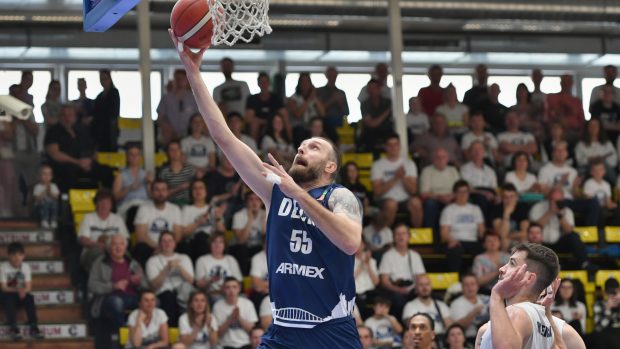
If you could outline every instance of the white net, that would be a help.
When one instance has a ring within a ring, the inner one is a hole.
[[[226,44],[230,46],[234,45],[239,40],[249,42],[253,40],[255,36],[261,36],[271,33],[272,30],[268,22],[268,14],[269,4],[268,0],[209,0],[210,11],[212,15],[213,29],[212,45]]]

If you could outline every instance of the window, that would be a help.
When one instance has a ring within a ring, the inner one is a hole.
[[[590,118],[589,107],[592,103],[591,99],[591,95],[594,87],[605,84],[605,78],[585,78],[581,80],[582,92],[582,96],[584,111],[587,120],[591,119]],[[613,85],[620,88],[620,80],[616,80]]]
[[[258,73],[251,73],[244,72],[240,73],[233,73],[232,77],[234,80],[245,81],[248,85],[251,94],[256,94],[260,92],[257,81]],[[219,72],[204,72],[200,74],[210,93],[213,94],[213,90],[220,84],[224,83],[225,79],[223,74]]]
[[[510,107],[516,104],[516,88],[520,83],[524,83],[531,92],[535,88],[529,76],[490,76],[488,79],[488,85],[496,83],[500,86],[501,91],[498,99],[501,104],[507,107]],[[560,78],[558,77],[547,76],[542,79],[541,86],[541,91],[547,94],[552,93],[556,93],[560,91]]]
[[[41,110],[41,105],[45,102],[45,98],[52,75],[50,71],[42,70],[33,70],[33,84],[28,92],[33,96],[34,108],[33,112],[35,117],[36,122],[43,123],[43,118]],[[20,83],[21,77],[21,70],[0,70],[0,94],[4,95],[7,94],[11,85]]]
[[[407,113],[409,108],[408,102],[410,98],[418,95],[420,89],[429,85],[430,81],[427,75],[403,75],[403,96],[404,112]],[[461,102],[465,93],[465,92],[472,87],[472,77],[468,75],[444,75],[439,85],[444,88],[451,84],[455,86],[458,98]]]

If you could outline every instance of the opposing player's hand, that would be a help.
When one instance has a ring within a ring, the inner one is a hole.
[[[199,71],[202,60],[203,55],[207,48],[204,48],[195,53],[182,43],[178,39],[175,35],[171,28],[169,28],[168,31],[175,48],[176,48],[180,58],[186,69],[187,70],[195,71]]]
[[[270,172],[279,177],[280,179],[279,187],[282,192],[289,197],[294,198],[297,193],[302,189],[294,181],[281,164],[269,153],[268,158],[271,164],[263,162],[263,167],[267,170],[262,173],[265,178],[268,174]]]
[[[561,282],[561,278],[556,278],[549,287],[546,290],[543,295],[542,294],[537,303],[545,307],[545,311],[549,313],[551,312],[551,307],[555,300],[555,296],[559,288]]]
[[[499,296],[503,299],[507,299],[512,297],[518,293],[527,283],[532,273],[526,270],[527,266],[525,263],[508,275],[504,276],[504,278],[498,281],[498,283],[494,286],[491,293]]]

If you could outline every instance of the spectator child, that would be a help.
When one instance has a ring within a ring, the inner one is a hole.
[[[598,198],[600,206],[609,209],[614,209],[617,207],[617,203],[612,200],[611,187],[609,183],[604,179],[606,171],[605,163],[601,160],[592,163],[590,167],[590,173],[591,177],[584,184],[583,192],[586,197],[591,198]]]
[[[365,321],[363,324],[372,330],[374,339],[374,344],[377,349],[383,349],[392,347],[396,336],[402,333],[403,328],[399,322],[394,316],[389,314],[391,303],[389,300],[379,297],[375,300],[373,308],[374,314]]]
[[[53,178],[52,168],[48,165],[42,165],[39,170],[39,183],[35,184],[33,190],[33,194],[35,202],[35,207],[40,219],[40,224],[42,228],[50,228],[54,229],[57,227],[58,213],[58,199],[60,192],[56,184],[52,182]]]
[[[409,111],[406,116],[407,123],[407,127],[409,131],[412,135],[418,135],[426,132],[429,130],[430,126],[428,115],[424,111],[420,99],[412,96],[409,100]]]

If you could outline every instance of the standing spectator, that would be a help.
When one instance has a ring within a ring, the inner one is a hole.
[[[216,167],[216,159],[217,149],[211,137],[207,136],[206,125],[200,114],[193,114],[189,120],[189,135],[183,138],[180,143],[182,151],[187,157],[187,164],[194,166],[195,170],[205,172]]]
[[[61,88],[59,80],[51,80],[48,86],[48,89],[45,100],[46,100],[41,107],[42,114],[44,118],[44,124],[47,126],[52,126],[58,123],[60,118],[62,103],[60,98],[61,96]]]
[[[412,316],[407,323],[408,329],[404,336],[403,343],[403,349],[431,349],[436,345],[435,322],[432,317],[425,313],[417,313]]]
[[[26,312],[30,329],[29,335],[37,339],[44,339],[43,333],[39,330],[34,298],[31,292],[32,288],[31,270],[29,265],[23,262],[26,256],[23,245],[18,242],[13,242],[8,245],[7,250],[8,260],[0,264],[0,289],[2,292],[2,300],[4,311],[9,328],[10,337],[14,340],[21,340],[22,338],[19,328],[17,326],[17,307],[24,307]]]
[[[604,291],[606,298],[596,302],[594,306],[594,315],[595,333],[599,344],[598,348],[607,348],[612,343],[617,343],[620,339],[620,288],[618,280],[614,278],[610,278],[605,281],[604,287]]]
[[[542,121],[541,115],[535,114],[535,108],[532,102],[532,95],[529,91],[527,85],[521,83],[517,85],[516,94],[516,104],[510,108],[510,109],[515,111],[519,117],[520,123],[526,132],[532,133],[539,142],[545,139],[545,130]]]
[[[164,231],[172,231],[177,239],[180,237],[182,228],[181,219],[181,213],[179,207],[172,203],[167,202],[168,194],[168,184],[162,180],[155,180],[151,186],[151,201],[146,201],[140,205],[134,221],[136,232],[136,244],[134,248],[134,257],[139,261],[141,265],[145,265],[147,260],[158,246],[157,241],[159,241],[160,234]]]
[[[119,131],[118,124],[118,120],[120,116],[120,95],[112,80],[110,71],[106,69],[99,70],[100,81],[103,91],[95,98],[93,109],[93,121],[91,124],[91,133],[96,145],[98,151],[116,151],[118,147],[117,143]]]
[[[293,142],[295,146],[299,145],[306,135],[308,128],[308,124],[313,117],[325,117],[325,108],[323,104],[319,99],[317,95],[316,89],[311,81],[310,74],[306,72],[300,73],[297,86],[293,95],[289,97],[287,106],[291,116],[290,120],[293,133]]]
[[[168,348],[168,317],[164,311],[156,307],[156,298],[154,293],[150,291],[143,291],[140,295],[139,307],[131,312],[127,323],[129,330],[129,337],[125,347],[127,349],[137,349],[146,348],[151,349]]]
[[[405,209],[409,212],[410,220],[410,224],[415,227],[421,227],[423,218],[422,205],[420,199],[416,196],[417,192],[417,180],[418,174],[416,164],[407,158],[401,156],[401,146],[399,136],[394,133],[386,137],[384,149],[387,155],[374,162],[371,169],[371,177],[374,195],[386,216],[386,222],[388,226],[393,226],[398,211]]]
[[[584,113],[581,99],[577,98],[572,95],[573,81],[573,76],[569,74],[565,74],[561,76],[561,92],[547,95],[547,107],[546,118],[547,122],[559,122],[563,124],[567,131],[567,139],[572,140],[578,139],[579,134],[579,130],[582,130],[585,123]]]
[[[478,240],[481,239],[484,231],[484,219],[480,208],[476,205],[468,203],[469,199],[470,188],[468,183],[463,180],[458,180],[453,187],[453,191],[455,198],[455,202],[445,207],[441,214],[440,223],[442,240],[447,242],[447,262],[449,271],[458,271],[463,269],[462,256],[464,253],[475,255],[482,252],[482,248]]]
[[[461,178],[468,182],[472,189],[470,196],[473,202],[480,207],[484,214],[486,222],[492,222],[492,212],[491,208],[497,200],[497,188],[498,190],[497,176],[494,169],[484,163],[485,152],[484,145],[478,141],[471,143],[468,154],[470,161],[466,163],[461,167],[460,172]]]
[[[449,326],[446,332],[445,341],[446,345],[445,349],[469,349],[470,347],[466,345],[465,328],[458,323],[454,323]]]
[[[462,151],[466,151],[474,141],[480,141],[484,145],[485,151],[485,161],[490,164],[495,164],[499,157],[498,150],[498,142],[495,136],[491,133],[485,131],[485,123],[484,116],[479,111],[471,115],[469,123],[470,125],[470,131],[464,134],[461,140],[461,147]]]
[[[531,79],[535,89],[531,92],[532,114],[535,117],[542,118],[544,114],[546,97],[546,94],[541,91],[541,84],[544,77],[541,69],[536,68],[531,71]]]
[[[186,306],[191,292],[193,288],[194,276],[194,271],[192,263],[190,259],[187,255],[174,252],[176,247],[175,236],[171,231],[164,231],[159,235],[158,248],[158,253],[149,258],[146,265],[146,274],[152,289],[156,294],[159,301],[160,307],[167,314],[169,325],[176,327],[179,315]]]
[[[424,112],[428,115],[434,115],[439,106],[441,106],[444,101],[444,89],[439,86],[443,75],[443,70],[441,66],[437,65],[433,65],[428,68],[427,75],[430,81],[429,85],[420,89],[418,93],[418,98],[420,99]]]
[[[32,70],[21,70],[21,77],[19,85],[20,89],[19,97],[16,97],[30,106],[34,107],[33,96],[29,94],[29,90],[33,84],[33,74]]]
[[[570,325],[581,335],[585,334],[587,312],[585,304],[577,299],[577,292],[575,289],[575,282],[571,278],[561,280],[558,294],[556,294],[555,301],[551,306],[551,311],[558,311],[562,314],[562,318]]]
[[[130,208],[138,206],[149,199],[148,189],[154,179],[152,173],[142,168],[142,151],[140,147],[137,143],[129,143],[126,147],[125,154],[126,152],[127,167],[123,169],[116,175],[113,186],[113,194],[118,206],[117,212],[123,216],[127,216],[129,222],[133,225],[133,217],[129,216],[128,212]]]
[[[519,194],[530,192],[536,192],[540,190],[536,176],[528,171],[530,164],[530,157],[525,151],[519,151],[513,154],[511,162],[511,169],[513,170],[507,173],[504,179],[505,183],[512,183]]]
[[[354,273],[356,292],[356,306],[360,309],[360,313],[363,318],[370,316],[370,308],[377,294],[376,288],[379,284],[380,280],[377,267],[377,261],[373,258],[370,250],[368,250],[365,239],[362,239],[360,246],[355,255]]]
[[[217,347],[219,340],[217,330],[219,326],[215,318],[211,312],[206,294],[201,291],[194,291],[189,298],[187,312],[180,316],[178,323],[179,327],[180,341],[189,349],[213,349]]]
[[[499,84],[491,84],[489,88],[488,96],[485,102],[482,104],[481,109],[485,118],[486,123],[493,133],[498,133],[504,129],[505,121],[505,115],[509,109],[500,103],[498,98],[501,92]]]
[[[262,249],[263,242],[265,238],[267,217],[260,198],[250,190],[245,194],[245,207],[234,214],[233,217],[232,229],[235,237],[234,242],[230,248],[231,255],[235,257],[239,264],[243,275],[248,275],[250,268],[250,261],[251,257]]]
[[[590,102],[590,108],[592,108],[592,105],[602,98],[602,90],[607,86],[612,87],[614,91],[614,98],[616,103],[620,104],[620,88],[614,86],[614,83],[617,77],[617,67],[613,65],[607,65],[603,67],[603,73],[605,81],[605,84],[594,87],[591,93]]]
[[[214,304],[213,313],[219,325],[218,334],[220,337],[220,345],[226,349],[230,348],[245,349],[250,349],[250,340],[249,333],[259,320],[252,302],[245,298],[239,296],[241,288],[240,281],[232,277],[225,278],[223,286],[225,297]]]
[[[409,238],[409,227],[404,224],[397,224],[394,229],[394,247],[384,253],[379,268],[379,272],[381,280],[381,285],[387,298],[391,300],[392,304],[392,314],[399,318],[401,314],[403,305],[411,298],[412,292],[418,280],[426,271],[419,253],[409,248],[408,244]]]
[[[383,63],[379,63],[375,65],[373,75],[372,73],[371,79],[373,79],[377,82],[377,86],[379,90],[381,97],[387,99],[391,99],[391,89],[387,85],[387,80],[389,73],[387,64]],[[368,90],[368,84],[360,90],[358,97],[358,102],[362,103],[368,99],[370,94]]]
[[[421,135],[415,139],[411,147],[411,151],[414,157],[419,157],[423,165],[430,164],[434,160],[433,155],[438,148],[442,148],[446,150],[449,155],[449,159],[452,164],[458,167],[463,163],[463,154],[459,145],[455,138],[448,133],[448,125],[445,118],[442,114],[437,113],[432,117],[431,124],[431,128],[430,132]]]
[[[470,116],[468,107],[464,104],[460,103],[458,100],[456,89],[451,83],[445,90],[445,99],[444,103],[438,106],[436,110],[437,113],[444,115],[448,124],[448,128],[451,134],[460,137],[467,131],[467,125],[469,125],[469,116]]]
[[[246,108],[246,101],[250,93],[248,85],[243,81],[234,80],[232,76],[234,69],[234,63],[231,58],[225,57],[220,62],[221,71],[225,78],[225,82],[215,88],[213,92],[213,98],[220,108],[224,116],[234,112],[242,116]]]
[[[407,123],[407,127],[410,134],[410,138],[413,139],[413,137],[426,133],[429,130],[430,126],[428,114],[425,113],[422,106],[421,101],[419,97],[411,97],[409,100],[409,110],[406,116]]]
[[[364,325],[372,330],[374,339],[373,341],[376,348],[381,349],[392,348],[394,345],[396,337],[401,333],[403,329],[397,318],[389,314],[391,303],[389,300],[379,297],[374,301],[373,310],[373,315],[364,321]]]
[[[81,222],[78,234],[78,240],[82,248],[82,252],[80,260],[83,270],[90,271],[93,263],[97,258],[105,253],[105,247],[109,238],[115,235],[121,235],[129,240],[129,235],[126,227],[121,217],[111,211],[114,205],[112,193],[106,189],[99,189],[94,198],[95,208],[95,212],[86,214]]]
[[[590,105],[590,111],[592,119],[596,118],[600,120],[602,124],[602,128],[606,131],[609,139],[617,139],[618,135],[620,132],[620,105],[615,99],[616,88],[612,86],[603,86],[601,89],[601,98]]]
[[[42,228],[57,228],[59,208],[59,203],[58,203],[60,192],[56,184],[52,182],[53,178],[53,172],[51,167],[47,165],[42,165],[39,169],[39,182],[34,186],[33,193],[36,211]]]
[[[179,141],[173,140],[167,146],[166,151],[168,159],[168,165],[162,167],[159,173],[159,178],[167,183],[169,191],[168,200],[173,203],[180,206],[188,204],[190,200],[189,188],[191,180],[195,177],[201,178],[204,173],[199,170],[197,172],[193,166],[186,163],[184,157]]]
[[[450,308],[451,318],[458,324],[465,328],[465,335],[469,341],[473,342],[477,334],[478,328],[489,320],[489,296],[485,295],[479,294],[479,286],[477,276],[471,273],[468,273],[461,276],[461,282],[463,290],[463,295],[457,298],[451,303]]]
[[[384,143],[389,134],[394,132],[392,113],[391,99],[384,97],[381,93],[379,80],[371,79],[366,86],[368,97],[363,100],[361,107],[362,120],[361,121],[362,129],[357,143],[358,151],[372,152],[377,151],[380,145]]]
[[[77,82],[77,86],[79,93],[78,99],[71,101],[75,107],[78,117],[78,122],[84,126],[88,126],[93,120],[93,116],[94,100],[87,97],[86,93],[87,85],[85,78],[78,78]]]
[[[582,139],[575,148],[575,155],[578,171],[581,176],[587,175],[589,165],[596,161],[600,161],[604,162],[610,183],[616,178],[616,168],[618,164],[618,155],[614,146],[607,138],[607,135],[604,129],[601,128],[601,119],[592,119],[587,121],[584,129]]]
[[[250,136],[258,142],[261,138],[273,118],[278,115],[282,118],[284,125],[284,129],[288,137],[290,137],[288,121],[288,113],[284,105],[282,97],[277,95],[270,91],[270,79],[267,73],[260,72],[257,79],[260,90],[258,94],[252,95],[248,97],[244,116],[249,128]]]
[[[402,319],[404,323],[410,322],[412,317],[419,313],[424,313],[429,315],[434,320],[435,326],[435,333],[441,340],[444,336],[446,329],[451,325],[453,321],[451,317],[449,308],[443,301],[435,299],[432,295],[432,287],[430,278],[426,275],[418,277],[415,288],[417,297],[406,304],[402,315]]]
[[[476,79],[476,84],[469,90],[465,94],[463,100],[463,104],[467,105],[471,114],[482,109],[483,105],[487,101],[488,97],[488,93],[487,82],[488,74],[486,65],[482,64],[478,64],[475,69]]]
[[[370,213],[371,192],[360,182],[360,172],[358,167],[355,162],[349,161],[342,166],[340,172],[340,183],[345,187],[351,191],[359,200],[363,205],[365,215],[369,215]]]
[[[181,69],[176,69],[174,73],[173,87],[171,91],[167,92],[163,95],[157,108],[158,118],[158,125],[160,129],[161,142],[166,145],[171,141],[175,139],[179,139],[187,133],[187,130],[190,125],[190,118],[198,112],[198,108],[188,82],[186,72]]]
[[[483,240],[484,252],[475,256],[472,269],[473,273],[477,278],[477,285],[487,290],[491,290],[493,286],[497,283],[499,275],[499,268],[509,262],[509,255],[505,252],[501,250],[501,236],[495,232],[489,231],[485,233]],[[476,333],[474,331],[474,338]]]
[[[504,160],[504,166],[507,167],[511,164],[512,158],[517,152],[524,152],[531,157],[537,152],[537,147],[536,140],[533,134],[526,132],[520,130],[520,123],[518,114],[515,111],[511,110],[506,113],[505,121],[506,127],[506,131],[499,134],[498,137],[500,154]]]
[[[216,300],[220,298],[223,294],[223,288],[224,280],[230,277],[236,278],[241,283],[242,277],[238,262],[231,255],[225,254],[226,244],[225,238],[223,232],[214,232],[210,238],[210,253],[199,258],[196,263],[195,270],[195,274],[196,286],[201,289],[205,290],[211,299]]]
[[[285,128],[285,123],[283,118],[279,114],[275,114],[268,122],[267,125],[266,132],[262,138],[260,145],[260,150],[265,154],[272,154],[276,160],[286,168],[288,168],[292,162],[296,153],[291,141]]]
[[[325,86],[317,89],[317,98],[322,101],[325,109],[325,126],[329,129],[334,129],[338,127],[342,127],[344,118],[349,115],[349,110],[346,95],[344,91],[336,87],[336,81],[339,74],[335,66],[328,66],[325,72],[325,75],[327,82]]]

